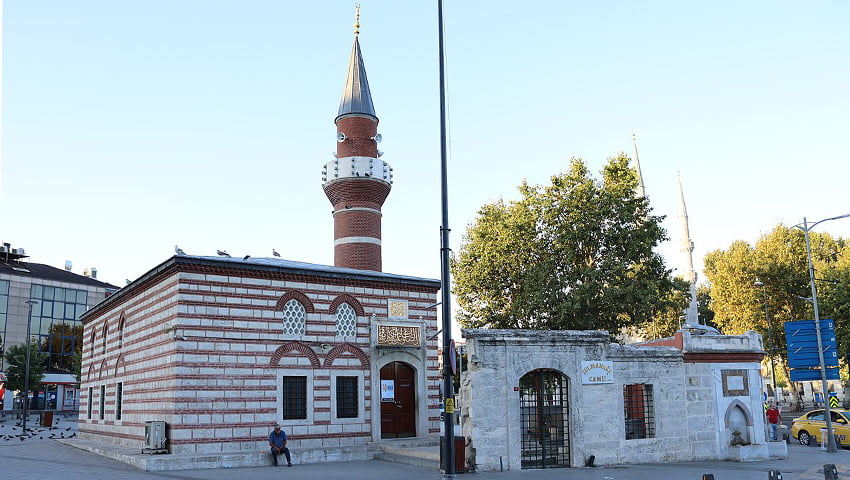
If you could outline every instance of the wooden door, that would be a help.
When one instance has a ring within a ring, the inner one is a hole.
[[[402,362],[392,362],[381,368],[380,375],[382,386],[381,409],[381,438],[403,438],[416,436],[416,406],[415,373],[412,367]],[[385,393],[387,386],[391,386],[392,395]]]

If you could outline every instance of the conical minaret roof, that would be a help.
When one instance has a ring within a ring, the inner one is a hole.
[[[347,76],[340,103],[337,120],[344,115],[355,114],[369,115],[377,120],[373,104],[359,42],[358,30],[355,30],[355,36],[350,59]],[[355,27],[359,26],[355,23]]]
[[[636,136],[633,130],[633,141],[635,157],[635,169],[637,174],[638,184],[636,188],[636,195],[642,198],[646,197],[644,182],[641,169],[637,147],[636,140]]]
[[[693,256],[694,244],[690,236],[687,210],[682,186],[681,175],[677,172],[679,192],[679,214],[681,243],[682,265],[684,272],[683,278],[689,282],[689,305],[685,312],[687,323],[693,325],[699,324],[698,311],[698,305],[696,291],[697,276],[693,264]]]

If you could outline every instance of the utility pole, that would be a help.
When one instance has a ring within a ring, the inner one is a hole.
[[[446,117],[444,42],[443,27],[443,0],[438,0],[439,77],[441,154],[441,201],[442,213],[441,236],[441,266],[442,328],[443,378],[444,426],[445,444],[443,448],[443,457],[445,461],[445,475],[451,477],[455,476],[454,419],[455,402],[450,350],[452,346],[451,319],[451,288],[449,263],[450,257],[448,206]]]
[[[29,401],[29,394],[31,350],[31,332],[32,310],[34,304],[38,304],[38,302],[34,300],[28,300],[27,302],[29,309],[26,331],[26,358],[24,384],[23,412],[22,427],[25,434],[27,430],[27,425]]]

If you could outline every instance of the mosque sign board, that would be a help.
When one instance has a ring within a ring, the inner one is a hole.
[[[421,347],[421,328],[418,326],[392,325],[377,325],[377,346],[396,346]]]
[[[613,362],[609,361],[581,361],[581,376],[583,385],[604,384],[609,384],[614,383]]]

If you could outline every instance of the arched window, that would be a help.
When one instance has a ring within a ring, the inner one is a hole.
[[[337,308],[336,319],[336,336],[344,337],[349,336],[356,336],[356,313],[353,307],[347,303],[343,303]]]
[[[107,341],[108,325],[109,324],[105,323],[104,324],[102,331],[102,344],[103,352],[105,355],[106,351]]]
[[[123,313],[122,313],[119,320],[118,331],[118,347],[119,349],[123,347],[124,333],[125,321],[125,317]]]
[[[283,318],[283,333],[286,335],[304,335],[306,323],[306,310],[303,304],[293,298],[292,300],[287,301],[282,310]]]

